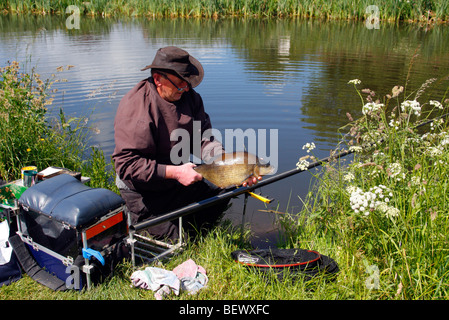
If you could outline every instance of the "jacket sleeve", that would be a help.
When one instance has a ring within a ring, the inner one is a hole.
[[[114,126],[115,149],[112,157],[114,161],[116,172],[121,180],[125,181],[132,181],[132,183],[145,184],[157,180],[161,180],[165,178],[165,165],[157,163],[154,156],[156,152],[156,144],[152,133],[155,129],[155,125],[148,111],[148,99],[144,84],[137,86],[123,98],[119,105],[115,119]]]
[[[148,150],[153,145],[151,135],[148,135],[149,128],[142,120],[129,118],[119,118],[115,123],[115,139],[116,145],[113,157],[117,174],[123,180],[129,180],[141,183],[147,183],[153,180],[165,179],[165,165],[157,163],[155,159],[150,158]],[[149,137],[146,141],[141,137]],[[131,126],[133,130],[126,129]]]

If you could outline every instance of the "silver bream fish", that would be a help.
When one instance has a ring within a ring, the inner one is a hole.
[[[262,163],[258,157],[253,154],[246,152],[234,152],[232,153],[225,153],[215,158],[211,164],[205,164],[199,165],[194,169],[204,177],[204,178],[218,187],[223,189],[240,185],[252,176],[256,177],[270,174],[275,170],[271,165]]]

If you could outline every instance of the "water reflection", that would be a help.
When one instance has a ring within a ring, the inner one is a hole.
[[[8,16],[0,16],[0,58],[2,65],[8,60],[19,60],[29,68],[34,67],[43,77],[52,75],[59,66],[72,65],[76,67],[57,75],[67,79],[68,83],[58,84],[59,92],[54,104],[56,110],[61,106],[67,114],[87,115],[100,132],[92,137],[92,143],[100,145],[107,155],[111,154],[114,146],[112,122],[119,100],[137,82],[149,74],[139,70],[150,62],[159,46],[174,45],[183,47],[202,62],[206,73],[203,83],[198,87],[215,127],[223,133],[225,129],[279,129],[279,172],[293,168],[299,157],[304,155],[301,146],[314,140],[318,148],[315,155],[321,158],[327,155],[339,138],[338,129],[347,123],[346,112],[356,117],[361,115],[361,101],[347,81],[356,78],[363,80],[361,86],[374,90],[380,97],[387,93],[396,85],[403,85],[410,70],[408,88],[410,93],[431,77],[442,78],[448,75],[449,57],[448,28],[441,26],[426,29],[411,25],[395,26],[381,23],[380,29],[366,29],[363,23],[264,19],[229,19],[205,20],[191,19],[157,20],[141,18],[109,19],[82,17],[80,30],[65,30],[65,17],[33,16]],[[310,173],[305,173],[264,188],[262,192],[279,201],[281,211],[297,212],[301,205],[300,199],[308,192]],[[271,229],[276,216],[258,211],[267,209],[263,204],[251,199],[248,206],[247,219],[258,236]],[[440,99],[447,85],[447,80],[429,87],[425,94],[433,93],[433,99]],[[242,201],[237,199],[229,215],[239,224],[241,217]]]

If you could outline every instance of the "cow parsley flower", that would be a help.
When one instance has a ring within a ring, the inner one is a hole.
[[[401,103],[401,108],[402,112],[408,113],[412,113],[418,116],[421,114],[421,107],[419,102],[415,100],[407,100]]]
[[[388,217],[393,217],[399,215],[399,210],[393,207],[388,205],[390,199],[393,195],[390,189],[383,185],[372,187],[369,191],[365,192],[360,188],[351,186],[346,189],[350,194],[350,204],[352,209],[356,213],[361,213],[366,216],[370,214],[370,212],[377,211],[384,214]]]
[[[307,149],[307,153],[308,153],[317,147],[315,145],[312,141],[312,143],[307,143],[302,147],[303,151],[305,149]]]
[[[397,208],[390,206],[389,206],[384,202],[379,202],[376,209],[386,215],[386,217],[390,218],[395,217],[399,215],[399,211]]]
[[[376,112],[382,109],[383,106],[384,108],[384,104],[378,104],[374,102],[368,102],[370,103],[366,103],[362,108],[362,112],[364,115]]]
[[[348,84],[352,84],[356,85],[361,83],[361,80],[357,79],[353,79],[349,81]]]
[[[350,146],[349,149],[349,151],[354,152],[362,152],[363,150],[364,149],[360,146]]]
[[[401,180],[406,178],[406,174],[403,171],[402,165],[399,163],[391,163],[387,169],[388,175],[390,178],[394,178],[398,181],[402,181]]]
[[[360,188],[356,188],[351,194],[350,197],[350,201],[351,207],[354,211],[356,213],[361,213],[365,215],[369,215],[369,211],[373,204],[372,202],[370,201],[375,199],[375,195],[373,193],[369,192],[364,192]]]
[[[431,105],[438,108],[439,109],[443,109],[443,108],[442,104],[438,101],[434,100],[430,100],[429,103]]]
[[[396,130],[399,128],[400,122],[394,119],[391,119],[389,123],[389,126],[394,128]]]
[[[410,181],[410,185],[413,186],[420,186],[422,182],[420,177],[414,176],[412,176]]]
[[[440,156],[444,153],[443,152],[440,148],[436,147],[429,147],[428,149],[428,153],[431,157],[435,157]]]
[[[445,146],[449,144],[449,137],[445,137],[444,139],[440,141],[440,146],[444,147]]]
[[[308,161],[304,160],[301,160],[296,164],[297,168],[297,169],[301,170],[305,171],[303,170],[308,170],[308,167],[310,163]]]
[[[354,174],[350,172],[349,172],[343,176],[343,180],[346,181],[350,182],[354,180],[355,178]]]

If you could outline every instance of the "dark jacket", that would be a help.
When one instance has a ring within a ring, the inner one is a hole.
[[[209,116],[205,111],[202,98],[195,90],[191,89],[183,94],[181,99],[175,103],[168,102],[160,97],[153,82],[152,77],[141,81],[123,97],[119,105],[114,123],[115,135],[115,149],[112,156],[118,177],[124,182],[129,189],[142,193],[167,190],[177,184],[175,180],[165,179],[165,166],[173,164],[170,155],[171,150],[180,141],[171,141],[170,136],[174,129],[184,129],[188,132],[190,139],[190,153],[194,150],[193,143],[200,143],[201,147],[201,155],[194,155],[201,159],[207,160],[209,156],[212,157],[223,151],[221,143],[212,139],[201,139],[201,142],[193,141],[194,136],[202,137],[205,130],[212,128]],[[193,135],[193,121],[201,121],[201,135],[197,132]]]

